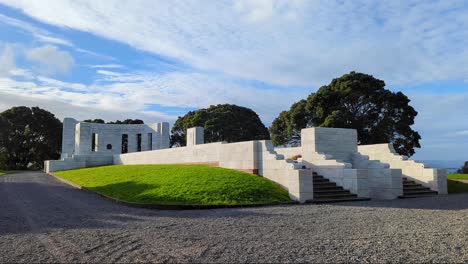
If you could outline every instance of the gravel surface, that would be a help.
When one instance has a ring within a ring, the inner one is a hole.
[[[329,205],[293,205],[256,208],[185,211],[162,211],[132,208],[112,203],[97,196],[74,189],[41,172],[26,172],[0,177],[0,262],[317,262],[468,262],[468,194],[464,194],[403,200],[354,202]]]

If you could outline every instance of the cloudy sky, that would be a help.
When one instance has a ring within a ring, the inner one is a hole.
[[[129,118],[141,118],[147,122],[172,121],[188,111],[220,103],[232,103],[249,107],[256,111],[268,126],[281,110],[287,110],[292,103],[306,96],[334,78],[353,70],[370,74],[385,81],[388,89],[405,92],[411,99],[411,103],[419,113],[414,127],[422,136],[422,149],[418,150],[415,159],[447,159],[468,160],[468,2],[463,0],[422,1],[414,0],[375,1],[371,0],[201,0],[197,1],[137,0],[0,0],[0,112],[14,105],[41,106],[61,117],[70,116],[78,119],[99,118],[110,120]]]

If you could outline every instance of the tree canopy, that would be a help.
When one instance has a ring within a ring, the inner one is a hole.
[[[206,143],[225,141],[228,142],[235,142],[266,139],[270,138],[268,130],[254,111],[248,108],[230,104],[220,104],[207,108],[189,112],[185,115],[177,119],[172,129],[171,146],[186,146],[186,129],[197,126],[205,128],[204,138]]]
[[[386,89],[384,81],[377,79],[370,75],[355,72],[351,72],[333,80],[330,84],[323,86],[315,93],[310,94],[306,100],[302,100],[292,105],[289,111],[284,111],[274,120],[270,129],[274,145],[297,145],[300,141],[300,129],[313,126],[322,127],[351,128],[358,130],[358,143],[362,145],[385,143],[393,143],[395,149],[399,154],[410,156],[415,153],[414,148],[420,148],[419,142],[421,138],[418,132],[414,131],[411,127],[417,114],[414,108],[409,105],[410,101],[407,96],[400,92],[393,92]]]
[[[29,167],[38,168],[42,168],[44,160],[55,159],[60,158],[61,147],[62,123],[51,113],[38,107],[30,108],[22,106],[12,108],[0,113],[0,168],[10,170],[25,169]]]
[[[139,119],[126,119],[123,121],[118,120],[109,122],[106,123],[108,124],[144,124],[144,121]],[[105,124],[106,122],[102,119],[87,119],[82,122],[95,123]]]

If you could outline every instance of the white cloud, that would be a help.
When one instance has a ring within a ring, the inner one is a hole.
[[[61,45],[73,47],[74,46],[71,42],[65,39],[55,36],[49,32],[45,30],[39,28],[23,21],[0,14],[0,22],[14,27],[18,28],[23,31],[31,34],[38,40],[44,43],[56,44]]]
[[[74,43],[64,38],[55,35],[55,34],[26,22],[1,14],[0,15],[0,23],[6,24],[13,27],[17,28],[23,32],[30,34],[38,41],[42,43],[48,44],[59,45],[74,48],[78,52],[90,55],[94,57],[100,58],[108,60],[116,60],[113,57],[101,54],[96,53],[88,50],[76,47]]]
[[[247,84],[239,84],[234,80],[219,76],[215,76],[198,73],[166,73],[138,72],[125,74],[98,70],[103,77],[90,85],[65,82],[50,78],[34,75],[30,71],[18,72],[29,77],[28,81],[21,81],[8,78],[0,78],[0,92],[40,99],[52,99],[77,106],[98,108],[107,111],[119,111],[123,109],[128,109],[128,111],[146,113],[145,105],[159,105],[163,107],[196,108],[201,108],[216,104],[227,103],[233,103],[251,108],[258,113],[264,122],[268,125],[276,116],[278,111],[288,109],[291,103],[307,95],[308,91],[304,89],[298,89],[294,94],[286,96],[290,91],[278,88],[270,89],[260,88]]]
[[[15,68],[15,55],[12,46],[7,45],[2,48],[0,45],[0,77],[4,76],[8,76],[12,74],[12,72]]]
[[[119,64],[102,64],[98,65],[90,65],[91,68],[106,69],[119,69],[124,68],[124,66]]]
[[[246,21],[254,23],[258,23],[272,18],[278,16],[290,19],[297,19],[301,15],[303,7],[305,6],[305,0],[235,0],[233,5],[235,10],[241,14],[241,15]]]
[[[110,76],[120,76],[121,74],[115,72],[104,70],[97,70],[96,72],[101,75]]]
[[[93,1],[49,0],[46,5],[41,0],[0,0],[6,4],[20,9],[29,15],[44,22],[63,27],[77,29],[128,44],[136,48],[177,59],[200,69],[224,73],[228,75],[280,85],[319,86],[344,73],[354,70],[367,72],[386,80],[388,84],[415,83],[453,79],[466,79],[468,64],[468,32],[459,29],[468,27],[467,8],[463,0],[445,1],[369,1],[365,0],[347,1],[334,1],[238,0],[234,2],[220,1],[149,1],[145,0],[119,1],[118,5],[109,0]]]
[[[454,136],[468,136],[468,130],[463,130],[461,131],[457,131],[451,134]]]
[[[39,64],[38,71],[47,74],[64,73],[68,73],[71,69],[74,64],[74,60],[72,56],[68,52],[59,50],[57,47],[49,45],[31,49],[27,51],[26,56],[28,60],[35,62]]]
[[[142,119],[147,123],[153,123],[166,121],[171,122],[175,119],[174,117],[163,113],[151,111],[152,112],[143,112],[124,109],[111,110],[90,106],[81,106],[65,102],[44,97],[40,97],[7,93],[3,92],[0,88],[0,112],[5,110],[14,106],[38,106],[51,112],[57,116],[61,120],[66,117],[72,117],[81,120],[99,118],[101,118],[107,121],[122,120],[129,118],[136,119]]]

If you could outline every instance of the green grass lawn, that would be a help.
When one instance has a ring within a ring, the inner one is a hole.
[[[0,176],[11,173],[14,173],[14,171],[8,171],[0,170]]]
[[[287,191],[282,188],[277,184],[262,177],[230,169],[200,165],[115,165],[58,172],[53,174],[87,188],[122,201],[137,203],[169,205],[243,205],[277,203],[290,201]]]
[[[456,180],[467,180],[468,182],[468,174],[447,174],[447,184],[448,192],[451,193],[457,193],[468,192],[468,183],[466,183]]]
[[[447,178],[450,179],[467,179],[468,181],[468,174],[447,174]]]

